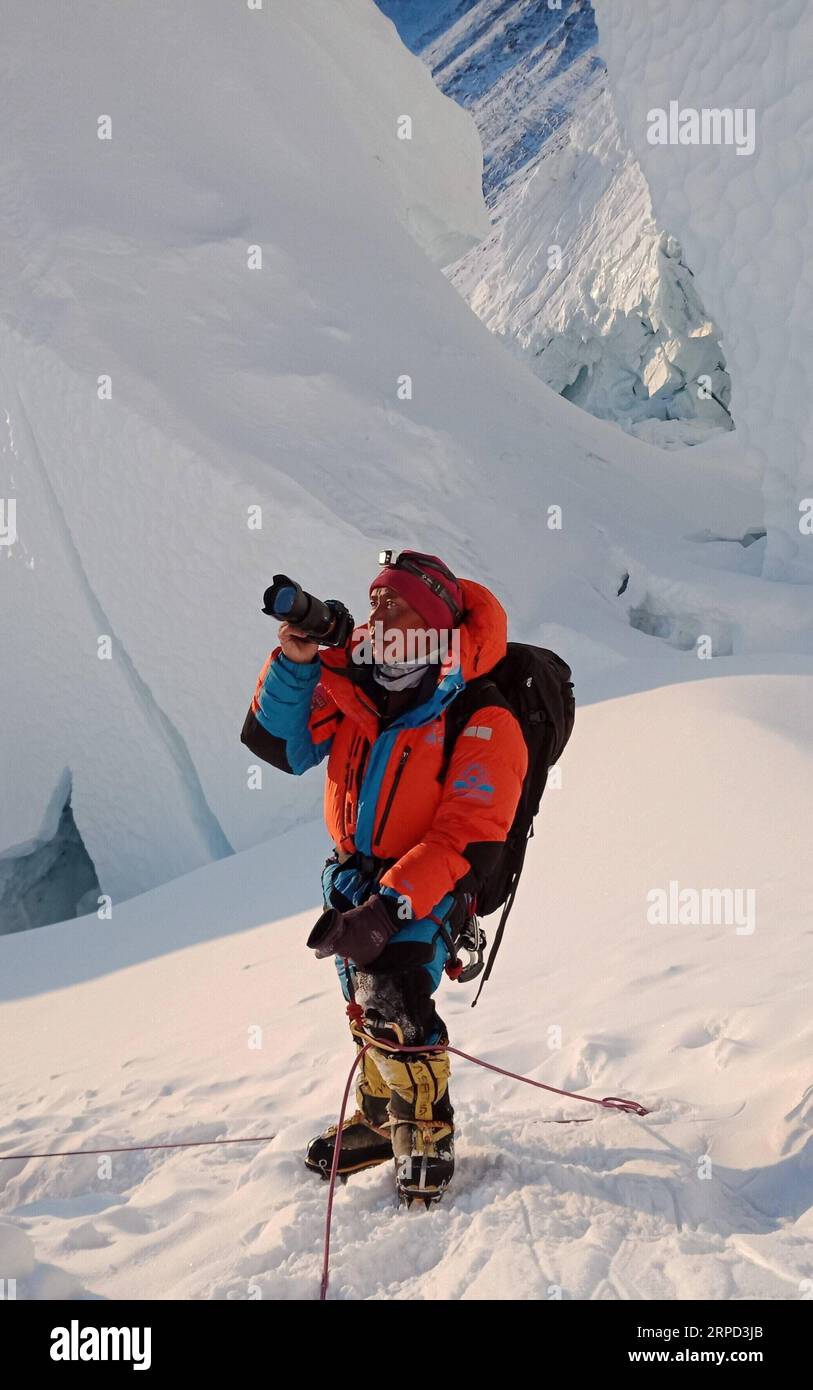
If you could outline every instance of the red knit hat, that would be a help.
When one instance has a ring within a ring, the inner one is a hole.
[[[438,557],[409,550],[400,552],[396,560],[386,565],[370,584],[370,593],[377,587],[389,587],[405,599],[420,615],[428,627],[440,631],[457,626],[462,619],[464,606],[462,590],[457,580]]]

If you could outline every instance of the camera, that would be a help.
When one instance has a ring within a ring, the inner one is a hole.
[[[286,575],[279,574],[273,576],[273,582],[264,593],[262,611],[280,621],[289,622],[309,639],[322,645],[332,647],[344,647],[349,640],[355,626],[353,617],[340,601],[332,599],[323,601],[304,591],[302,587]]]

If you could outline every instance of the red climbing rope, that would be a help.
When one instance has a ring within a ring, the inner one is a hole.
[[[323,1268],[320,1290],[320,1301],[326,1301],[329,1278],[329,1259],[332,1211],[338,1165],[341,1149],[341,1134],[351,1085],[354,1073],[366,1052],[372,1047],[383,1048],[400,1052],[434,1052],[447,1051],[495,1072],[545,1090],[580,1101],[585,1101],[601,1107],[644,1116],[651,1112],[637,1101],[615,1097],[595,1098],[570,1092],[539,1082],[484,1061],[443,1043],[433,1045],[407,1046],[400,1043],[391,1044],[379,1039],[371,1038],[360,1029],[353,1026],[352,1019],[358,1015],[351,1015],[351,1028],[355,1035],[368,1041],[359,1050],[348,1075],[341,1106],[329,1183],[325,1228]]]

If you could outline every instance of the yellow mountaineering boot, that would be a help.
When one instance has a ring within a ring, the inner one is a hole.
[[[393,1156],[388,1105],[390,1093],[379,1072],[371,1052],[366,1052],[357,1075],[355,1094],[357,1109],[342,1125],[338,1173],[345,1182],[349,1174],[391,1160]],[[309,1141],[305,1157],[306,1166],[317,1172],[326,1180],[330,1178],[338,1128],[337,1124],[331,1124],[322,1134]],[[358,1048],[363,1045],[357,1040]]]
[[[415,1197],[421,1199],[427,1207],[440,1200],[454,1172],[454,1114],[448,1090],[450,1069],[448,1053],[406,1054],[379,1053],[375,1051],[376,1066],[391,1091],[392,1150],[394,1155],[396,1187],[400,1203],[410,1206]]]

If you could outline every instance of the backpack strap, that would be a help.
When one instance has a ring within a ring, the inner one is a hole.
[[[474,1007],[477,1003],[483,988],[490,975],[504,932],[506,923],[514,902],[524,863],[528,843],[533,834],[533,824],[522,847],[521,855],[512,880],[511,887],[507,896],[485,969],[476,995],[470,1007]]]
[[[438,775],[439,782],[445,780],[452,754],[457,741],[469,719],[480,709],[491,705],[507,709],[516,716],[515,712],[495,681],[484,675],[465,687],[450,705],[446,715],[443,762]],[[513,877],[478,990],[471,1007],[475,1006],[492,969],[515,898],[523,866],[528,841],[534,833],[532,824],[522,848],[520,858]]]

